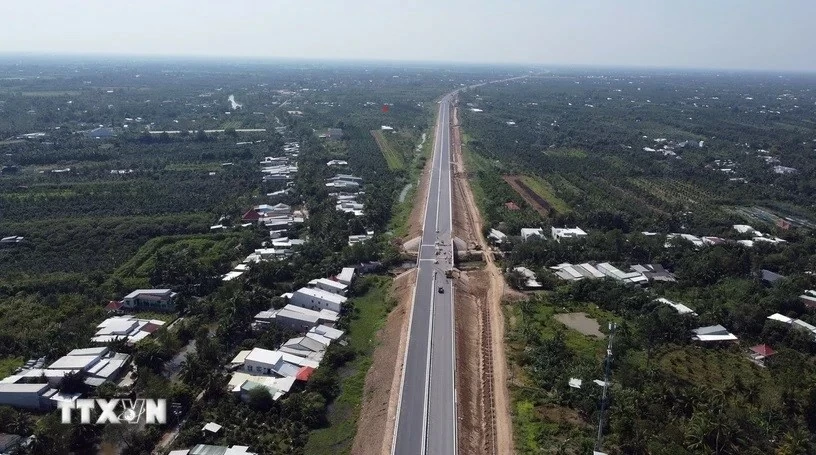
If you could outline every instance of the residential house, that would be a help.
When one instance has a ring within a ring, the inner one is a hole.
[[[340,128],[328,128],[325,134],[325,138],[332,140],[340,140],[343,136],[344,134],[342,129]]]
[[[10,455],[17,452],[25,445],[27,445],[27,439],[25,439],[21,436],[14,434],[0,433],[0,455]]]
[[[168,455],[258,455],[257,453],[249,451],[249,446],[244,446],[234,445],[230,447],[204,444],[199,444],[190,449],[183,449],[170,451]]]
[[[500,231],[495,229],[491,229],[489,234],[488,235],[488,239],[497,244],[501,244],[505,242],[506,242],[507,237],[504,233]]]
[[[355,182],[359,184],[363,184],[363,178],[349,174],[338,174],[326,180],[330,182],[344,181],[351,182]]]
[[[131,315],[124,315],[108,318],[97,325],[97,332],[90,340],[95,343],[107,343],[117,340],[125,340],[130,344],[134,344],[139,341],[154,333],[163,326],[166,322],[159,320],[139,319]]]
[[[597,264],[596,268],[606,276],[625,283],[644,284],[648,282],[648,279],[639,272],[624,272],[607,262]]]
[[[694,247],[699,248],[705,246],[706,244],[702,239],[696,236],[690,234],[680,233],[669,233],[666,237],[666,241],[664,245],[667,248],[673,246],[673,239],[680,239],[693,243]]]
[[[515,272],[521,274],[524,279],[523,286],[527,289],[540,289],[544,286],[537,279],[536,274],[531,270],[525,267],[516,267],[512,270]]]
[[[606,275],[600,270],[590,263],[584,263],[576,265],[568,263],[563,263],[556,266],[550,267],[559,278],[569,281],[577,281],[585,278],[592,279],[597,279],[604,278]]]
[[[692,336],[692,340],[705,342],[710,341],[736,341],[738,338],[721,325],[701,327],[693,330],[694,335]]]
[[[366,234],[350,235],[348,238],[348,245],[351,246],[355,244],[364,242],[369,240],[373,238],[374,234],[374,230],[366,230]]]
[[[676,310],[678,314],[684,315],[689,314],[697,317],[697,313],[690,308],[683,304],[674,302],[667,299],[661,297],[656,299],[656,301],[670,306]]]
[[[532,237],[545,238],[543,229],[539,228],[521,228],[521,236],[523,240],[527,240]]]
[[[56,393],[56,389],[54,389],[47,383],[9,383],[0,381],[0,405],[13,406],[11,407],[38,410],[46,410],[54,407],[49,398]]]
[[[761,269],[760,274],[762,281],[771,284],[775,283],[780,280],[784,279],[786,277],[781,275],[765,269]]]
[[[112,128],[104,127],[99,127],[86,132],[86,136],[92,138],[98,139],[109,138],[115,136],[114,130]]]
[[[291,304],[305,308],[315,310],[326,309],[340,313],[343,305],[347,300],[346,297],[320,289],[310,288],[301,288],[292,294],[289,300]]]
[[[799,319],[792,318],[782,315],[778,313],[775,313],[768,317],[769,319],[785,323],[789,325],[793,328],[807,332],[814,337],[814,341],[816,341],[816,326]]]
[[[750,359],[759,365],[764,367],[764,360],[772,356],[777,353],[771,347],[766,344],[759,344],[761,345],[752,346],[749,350],[748,354]]]
[[[259,348],[255,348],[244,355],[241,369],[247,373],[255,375],[265,375],[269,376],[273,375],[285,377],[295,377],[300,369],[298,366],[287,362],[283,359],[283,353],[279,351],[275,351]],[[242,351],[239,356],[246,351]],[[240,359],[236,358],[233,362]]]
[[[338,295],[345,296],[347,291],[348,286],[340,282],[324,278],[320,278],[309,281],[309,286],[327,291]]]
[[[344,267],[341,271],[341,273],[336,276],[337,281],[346,285],[350,286],[354,278],[355,274],[355,269],[352,267]]]
[[[763,234],[749,225],[736,224],[732,226],[734,230],[741,234],[746,234],[752,236],[762,236]]]
[[[577,227],[573,228],[563,228],[551,227],[551,235],[553,239],[559,242],[563,239],[569,239],[582,238],[587,236],[586,232],[580,228]]]
[[[322,309],[318,311],[312,310],[289,304],[278,310],[272,309],[260,312],[255,317],[255,324],[262,328],[266,324],[274,323],[278,326],[304,332],[319,325],[334,325],[339,319],[338,313],[327,309]]]
[[[126,295],[123,299],[124,304],[122,308],[129,309],[157,311],[175,311],[175,307],[177,294],[169,289],[138,289]]]
[[[648,264],[644,265],[636,264],[631,267],[631,271],[640,273],[650,281],[677,282],[674,274],[664,269],[661,264]]]
[[[811,309],[816,309],[816,290],[806,290],[803,294],[799,296],[800,301],[804,304],[806,308]]]

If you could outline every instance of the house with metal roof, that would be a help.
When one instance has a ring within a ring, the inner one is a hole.
[[[339,313],[342,309],[343,304],[347,301],[346,297],[323,290],[324,289],[308,288],[304,287],[299,289],[293,293],[289,300],[291,304],[305,308],[314,310],[327,309]]]
[[[338,295],[345,296],[348,288],[348,286],[338,281],[333,280],[325,278],[317,278],[319,279],[314,279],[308,282],[309,286],[315,288],[324,290]]]
[[[175,311],[175,301],[177,294],[169,289],[138,289],[123,297],[124,309],[132,309],[156,311]]]
[[[337,281],[346,285],[350,286],[354,278],[355,274],[355,268],[351,267],[344,267],[341,271],[336,277]]]
[[[706,342],[713,341],[736,341],[738,338],[721,325],[701,327],[693,330],[694,335],[692,337],[693,340]]]
[[[551,227],[551,235],[553,239],[559,242],[563,239],[571,239],[582,238],[587,236],[586,232],[577,226],[573,228],[563,228]]]

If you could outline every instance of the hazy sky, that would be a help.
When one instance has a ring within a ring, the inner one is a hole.
[[[0,53],[36,53],[231,56],[520,63],[756,69],[816,71],[816,0],[354,0],[2,0],[3,25],[0,29]]]

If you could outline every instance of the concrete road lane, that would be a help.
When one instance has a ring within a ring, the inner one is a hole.
[[[430,454],[437,455],[452,455],[456,453],[456,410],[453,314],[453,291],[451,282],[446,273],[453,265],[452,219],[449,113],[451,98],[449,94],[441,100],[436,129],[432,170],[418,259],[418,272],[402,381],[392,453],[402,455]]]

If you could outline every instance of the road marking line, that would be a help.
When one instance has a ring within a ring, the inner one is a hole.
[[[427,350],[426,371],[426,375],[423,410],[422,440],[422,449],[421,454],[424,455],[427,450],[427,426],[429,417],[428,412],[429,402],[430,398],[429,393],[431,373],[431,355],[432,347],[433,325],[434,303],[434,291],[436,284],[436,273],[434,273],[432,279],[431,293],[430,300],[428,345]]]

